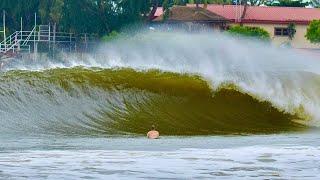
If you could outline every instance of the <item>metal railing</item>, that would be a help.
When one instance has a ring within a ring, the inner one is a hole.
[[[60,32],[51,32],[50,30],[50,26],[46,25],[39,25],[41,26],[36,26],[30,31],[17,31],[13,33],[1,42],[0,43],[0,53],[14,52],[18,52],[22,50],[28,50],[30,53],[32,43],[46,42],[55,44],[56,43],[70,43],[75,41],[76,40],[76,36],[72,33]]]

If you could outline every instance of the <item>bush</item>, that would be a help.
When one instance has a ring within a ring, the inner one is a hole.
[[[309,25],[307,29],[307,32],[305,36],[310,42],[315,43],[320,43],[320,20],[313,20]]]
[[[233,35],[248,37],[250,37],[265,41],[269,41],[270,40],[270,36],[268,32],[262,28],[256,27],[241,26],[237,25],[238,26],[233,26],[227,31]]]
[[[112,31],[112,32],[107,35],[106,35],[102,37],[102,41],[105,42],[111,41],[117,38],[117,37],[121,34],[115,31]]]

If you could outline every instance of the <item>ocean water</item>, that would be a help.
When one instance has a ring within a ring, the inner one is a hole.
[[[320,76],[320,64],[319,57],[298,52],[293,49],[279,49],[267,44],[246,40],[233,38],[215,33],[188,34],[179,32],[142,32],[128,39],[123,38],[101,45],[93,55],[82,58],[69,54],[61,54],[58,59],[49,59],[33,62],[23,59],[16,59],[6,63],[0,74],[0,179],[204,179],[319,179],[320,169]],[[160,132],[161,138],[157,140],[148,140],[145,136],[153,123]]]
[[[110,137],[73,137],[53,136],[31,137],[9,137],[1,136],[0,157],[0,179],[319,179],[320,169],[320,142],[319,131],[305,133],[239,136],[220,136],[180,137],[164,136],[157,140],[149,140],[142,136]]]

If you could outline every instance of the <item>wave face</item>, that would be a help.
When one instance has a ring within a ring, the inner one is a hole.
[[[31,132],[56,133],[68,134],[73,133],[87,134],[104,133],[108,134],[127,133],[145,133],[152,124],[156,124],[162,134],[171,135],[231,134],[236,133],[271,133],[283,131],[302,129],[303,125],[296,123],[297,115],[287,113],[274,107],[268,102],[255,99],[251,95],[241,92],[232,84],[226,85],[215,91],[211,89],[209,84],[199,76],[156,71],[137,72],[131,69],[93,69],[74,68],[70,69],[59,69],[36,72],[14,71],[2,76],[1,95],[1,131]]]
[[[95,55],[81,58],[74,55],[66,54],[61,59],[49,60],[43,60],[38,62],[16,61],[7,66],[7,71],[1,74],[0,97],[0,133],[89,134],[121,134],[134,133],[143,134],[155,123],[163,135],[196,135],[219,134],[256,133],[272,133],[284,131],[292,131],[319,126],[320,112],[320,61],[313,57],[287,49],[277,49],[265,44],[245,40],[231,38],[220,34],[210,33],[196,34],[152,32],[138,34],[130,38],[122,39],[103,45],[97,51]]]

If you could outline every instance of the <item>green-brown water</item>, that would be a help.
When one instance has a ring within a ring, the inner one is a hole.
[[[70,69],[55,69],[38,72],[22,71],[13,71],[2,75],[2,111],[3,115],[19,111],[16,115],[1,122],[5,132],[9,129],[15,129],[21,132],[25,131],[33,133],[37,131],[49,133],[76,134],[144,134],[152,124],[156,125],[163,135],[199,135],[253,133],[272,133],[288,131],[299,131],[307,128],[303,121],[308,122],[302,115],[295,113],[289,113],[276,107],[270,102],[260,99],[248,93],[244,93],[235,84],[224,84],[217,88],[211,86],[208,81],[197,75],[163,72],[155,70],[143,71],[135,71],[131,69],[93,69],[74,68]],[[78,104],[82,107],[76,108],[71,108]],[[25,128],[17,129],[25,123]],[[72,109],[68,112],[64,107]]]

